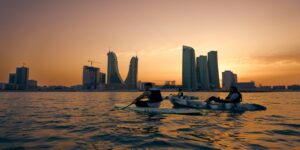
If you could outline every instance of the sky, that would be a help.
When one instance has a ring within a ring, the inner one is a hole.
[[[120,72],[123,79],[126,78],[129,67],[129,61],[132,56],[139,55],[139,69],[138,78],[142,81],[150,81],[161,84],[166,80],[176,80],[176,84],[181,84],[182,45],[192,46],[196,52],[196,56],[205,55],[211,50],[218,50],[220,79],[223,70],[231,70],[238,75],[238,81],[255,81],[257,85],[279,85],[300,84],[300,0],[211,0],[98,0],[0,0],[0,82],[7,82],[9,73],[15,72],[15,68],[25,63],[30,69],[30,79],[38,80],[39,85],[71,85],[82,84],[82,69],[84,65],[89,65],[88,60],[101,62],[93,65],[100,67],[100,71],[107,72],[107,53],[110,49],[117,54]]]

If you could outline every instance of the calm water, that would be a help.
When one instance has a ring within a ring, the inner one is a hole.
[[[140,93],[102,93],[98,92],[92,93],[83,93],[79,92],[71,93],[48,93],[0,93],[0,149],[132,149],[146,148],[161,149],[199,149],[203,148],[210,149],[300,149],[300,93],[244,93],[244,101],[261,104],[268,107],[266,111],[235,113],[212,111],[200,116],[174,115],[155,115],[139,114],[123,110],[112,110],[115,103],[128,103]],[[203,99],[213,95],[223,96],[227,93],[188,93],[191,95],[198,96]],[[172,107],[168,101],[164,101],[163,107]],[[170,93],[164,93],[165,96]]]

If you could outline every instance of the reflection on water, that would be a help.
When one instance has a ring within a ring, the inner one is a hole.
[[[288,149],[300,147],[300,119],[299,115],[300,97],[300,93],[244,93],[244,101],[261,104],[268,107],[266,111],[238,113],[231,113],[219,111],[205,111],[204,115],[199,116],[177,115],[157,115],[139,114],[124,110],[116,110],[112,109],[115,103],[128,103],[139,94],[122,92],[118,93],[109,92],[105,93],[99,92],[83,93],[85,92],[65,93],[18,93],[0,93],[0,149],[22,148],[27,149],[111,149],[146,148],[197,149],[201,148],[212,149],[268,149],[266,148]],[[201,100],[214,95],[223,97],[227,93],[189,93],[190,95],[199,96]],[[168,101],[164,101],[161,107],[172,107]],[[163,93],[166,95],[171,93]]]

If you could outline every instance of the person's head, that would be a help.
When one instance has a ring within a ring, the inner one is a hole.
[[[153,84],[149,82],[145,83],[144,87],[145,85],[145,90],[148,90],[153,87]]]
[[[182,92],[182,88],[179,88],[178,91],[181,92]]]
[[[230,92],[238,92],[238,90],[236,86],[231,86],[230,88]]]

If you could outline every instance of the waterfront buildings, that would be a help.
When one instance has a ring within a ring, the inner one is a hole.
[[[198,88],[202,90],[208,90],[210,89],[209,82],[209,76],[207,60],[207,56],[205,56],[199,55],[201,56],[197,57],[196,62],[196,70],[197,76]]]
[[[83,89],[87,89],[91,90],[92,89],[97,89],[97,88],[99,81],[100,69],[96,67],[88,66],[84,66],[83,69],[83,79],[82,81]]]
[[[271,88],[276,91],[286,90],[286,86],[284,85],[276,85]]]
[[[100,72],[99,77],[99,87],[100,89],[104,89],[106,84],[106,74],[102,72]]]
[[[118,67],[118,62],[117,57],[115,53],[111,51],[109,51],[107,55],[108,56],[108,60],[107,75],[107,84],[109,89],[121,89],[125,87],[125,84],[120,75]]]
[[[196,90],[197,88],[196,70],[195,63],[195,52],[193,48],[188,46],[183,46],[182,70],[182,83],[183,89],[188,90]]]
[[[218,62],[217,51],[211,51],[209,52],[208,53],[208,67],[209,77],[210,85],[211,89],[218,89],[220,88],[219,75]]]
[[[298,90],[299,92],[300,88],[300,85],[288,85],[287,88],[289,90],[295,91]]]
[[[237,81],[237,75],[231,71],[227,70],[223,72],[222,73],[222,89],[225,90],[229,90],[231,86],[236,85]]]
[[[137,57],[132,57],[130,62],[129,69],[127,77],[125,81],[126,87],[128,89],[137,89],[137,85],[138,73],[138,57],[136,56]]]
[[[10,73],[9,75],[9,79],[8,83],[11,84],[16,84],[16,74],[14,73]]]
[[[255,91],[256,89],[255,82],[253,81],[249,81],[251,82],[239,82],[235,85],[237,86],[238,90],[243,91]]]
[[[19,91],[20,90],[24,90],[27,89],[27,83],[29,76],[29,68],[22,66],[24,67],[17,67],[16,70],[16,74],[15,81],[18,86]]]
[[[33,89],[37,89],[38,87],[38,82],[35,80],[28,80],[27,84],[27,88],[33,90]]]

